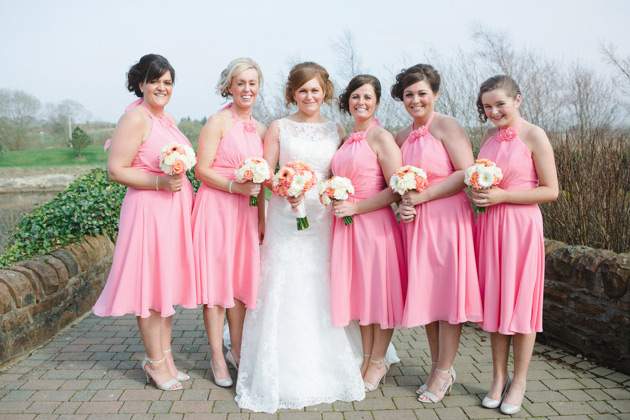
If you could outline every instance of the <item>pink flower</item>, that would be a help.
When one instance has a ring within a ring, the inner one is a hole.
[[[257,130],[256,125],[254,121],[244,121],[243,123],[244,131],[246,132],[255,133]]]
[[[360,141],[365,140],[366,136],[366,132],[364,131],[360,131],[362,132],[353,132],[350,136],[347,141],[347,143],[359,142]]]
[[[408,137],[408,140],[412,143],[424,137],[428,132],[428,127],[425,125],[411,131]]]
[[[499,141],[510,141],[514,139],[518,134],[516,127],[509,127],[509,128],[502,130],[498,130],[497,135]]]

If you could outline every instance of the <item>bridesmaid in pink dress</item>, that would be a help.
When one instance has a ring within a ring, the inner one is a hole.
[[[478,207],[487,207],[487,213],[479,213],[477,223],[477,254],[479,273],[485,315],[481,327],[491,334],[493,364],[493,381],[489,392],[481,404],[487,408],[499,407],[504,414],[515,414],[520,410],[525,391],[527,370],[530,362],[537,332],[542,332],[542,311],[543,305],[545,260],[542,219],[538,204],[556,200],[558,193],[558,184],[553,151],[546,134],[542,129],[523,120],[518,111],[521,101],[520,89],[512,78],[503,75],[490,78],[481,85],[477,103],[480,120],[484,122],[489,120],[496,126],[486,130],[478,157],[492,160],[501,169],[504,176],[498,186],[483,190],[473,190],[473,200]],[[514,376],[510,379],[507,369],[510,344],[513,336]]]
[[[97,316],[119,316],[130,313],[135,314],[147,355],[142,364],[148,382],[149,376],[161,390],[182,390],[181,381],[189,379],[188,375],[177,371],[171,351],[171,340],[173,305],[181,305],[191,309],[196,307],[192,242],[191,217],[194,193],[188,179],[183,175],[165,175],[160,169],[158,156],[163,146],[172,141],[192,147],[187,138],[178,130],[174,118],[163,110],[170,99],[175,73],[169,62],[162,56],[151,54],[142,57],[139,62],[130,68],[128,75],[128,89],[141,98],[129,106],[119,121],[112,138],[108,161],[108,173],[111,180],[128,187],[121,209],[119,231],[112,266],[106,285],[93,310]]]
[[[193,212],[193,237],[198,303],[204,305],[203,315],[211,351],[211,367],[216,385],[230,387],[233,383],[226,364],[226,359],[237,369],[240,358],[242,332],[246,308],[254,308],[256,303],[260,268],[259,248],[264,232],[264,189],[250,181],[241,184],[235,181],[235,170],[242,161],[250,157],[263,157],[262,139],[266,131],[265,126],[252,118],[251,111],[256,99],[262,80],[262,74],[256,62],[249,58],[240,58],[231,62],[221,75],[216,90],[224,97],[233,99],[232,103],[210,117],[200,134],[196,170],[196,176],[202,183],[197,195]],[[222,335],[226,307],[231,343],[231,350],[224,356]],[[249,197],[259,195],[259,207],[249,206]]]
[[[391,134],[380,126],[374,115],[380,103],[381,85],[376,77],[368,75],[360,75],[353,78],[339,100],[340,109],[352,115],[355,129],[332,158],[331,169],[333,174],[351,179],[355,192],[348,200],[333,202],[333,208],[336,218],[333,225],[331,282],[332,320],[334,327],[346,327],[351,321],[358,320],[360,325],[364,358],[361,370],[366,389],[371,392],[376,389],[381,379],[385,380],[385,376],[389,367],[384,364],[385,355],[395,327],[401,323],[406,285],[406,270],[399,227],[390,204],[400,198],[388,188],[389,177],[402,165],[402,155]],[[354,222],[346,227],[343,221],[343,216],[354,216]]]
[[[464,191],[464,170],[474,162],[470,141],[464,130],[454,118],[436,113],[434,109],[440,85],[440,75],[429,65],[419,64],[402,71],[397,77],[391,91],[394,98],[402,101],[413,120],[413,124],[396,134],[396,141],[401,147],[404,164],[422,168],[427,174],[429,187],[422,192],[411,191],[403,195],[400,209],[402,234],[407,258],[409,282],[402,325],[407,328],[425,324],[431,353],[432,367],[428,380],[418,391],[422,403],[438,403],[450,390],[457,377],[452,366],[457,353],[462,323],[467,321],[480,322],[483,318],[482,307],[474,253],[474,217],[470,203]]]

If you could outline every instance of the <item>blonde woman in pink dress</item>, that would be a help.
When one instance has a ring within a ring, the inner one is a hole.
[[[347,137],[332,159],[331,168],[333,174],[351,179],[355,191],[348,200],[333,202],[335,218],[333,225],[331,274],[332,322],[335,327],[346,327],[353,321],[359,321],[364,359],[361,371],[367,391],[374,391],[389,369],[385,357],[394,329],[402,321],[406,275],[406,269],[399,227],[391,205],[401,197],[388,188],[389,177],[402,165],[401,152],[390,133],[383,129],[374,116],[380,102],[381,86],[377,78],[369,75],[360,75],[353,78],[339,100],[340,109],[351,114],[354,120],[354,132]],[[353,216],[354,222],[346,227],[343,221],[343,216]]]
[[[239,183],[235,181],[235,170],[242,161],[251,157],[263,157],[262,139],[266,130],[265,126],[252,118],[251,111],[262,83],[262,75],[257,64],[249,58],[240,58],[231,62],[221,75],[216,90],[224,97],[234,99],[231,103],[209,119],[200,134],[198,150],[198,159],[195,175],[203,183],[198,191],[193,212],[193,237],[198,303],[204,305],[203,316],[211,351],[211,367],[216,385],[230,387],[233,383],[226,364],[226,359],[237,369],[240,359],[241,341],[246,308],[254,308],[256,304],[260,267],[259,248],[264,232],[264,192],[259,185],[250,181]],[[224,357],[222,336],[226,307],[230,334],[231,348]],[[250,196],[259,196],[259,207],[249,205]]]
[[[464,170],[474,162],[469,139],[464,130],[454,118],[434,112],[440,85],[440,76],[432,66],[419,64],[402,71],[397,77],[391,91],[394,98],[402,101],[414,124],[396,134],[396,141],[401,147],[404,164],[422,168],[427,174],[429,187],[422,192],[412,191],[403,195],[399,212],[403,221],[401,225],[408,266],[408,288],[402,327],[425,326],[431,352],[432,368],[428,380],[418,391],[420,403],[438,403],[450,390],[456,379],[453,363],[457,353],[462,323],[467,321],[480,322],[483,314],[474,253],[474,217],[470,203],[464,191]]]
[[[503,414],[514,414],[520,411],[526,387],[526,377],[537,333],[542,331],[545,259],[542,218],[538,204],[556,200],[558,193],[558,183],[553,151],[546,134],[542,129],[523,120],[518,111],[521,101],[520,88],[510,76],[500,75],[488,79],[481,85],[477,103],[480,120],[484,122],[490,121],[496,126],[486,130],[478,158],[490,159],[502,170],[503,178],[497,187],[473,191],[473,200],[476,205],[487,209],[487,213],[478,213],[477,228],[477,256],[484,310],[483,329],[491,334],[493,365],[493,381],[489,392],[481,404],[487,408],[499,408]],[[514,377],[509,377],[507,367],[511,341],[514,354]]]
[[[159,167],[159,155],[163,146],[172,141],[192,147],[189,141],[178,129],[173,117],[165,112],[164,108],[170,99],[175,76],[174,70],[166,58],[153,54],[142,56],[139,62],[130,68],[128,75],[128,89],[142,99],[131,104],[119,121],[112,138],[108,161],[108,173],[111,180],[128,187],[121,209],[119,229],[112,267],[105,287],[92,311],[99,316],[121,316],[128,313],[135,314],[147,356],[141,364],[148,381],[150,377],[159,389],[168,391],[182,389],[181,381],[189,379],[188,375],[177,371],[171,351],[172,316],[175,312],[174,305],[181,305],[191,309],[196,307],[192,242],[191,217],[194,193],[188,179],[183,175],[166,175]]]

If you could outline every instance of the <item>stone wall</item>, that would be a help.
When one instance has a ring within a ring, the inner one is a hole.
[[[32,260],[22,261],[0,271],[0,366],[15,358],[25,354],[50,340],[63,328],[84,314],[90,311],[105,284],[112,261],[114,245],[110,238],[103,236],[93,237],[87,236],[81,243],[69,246]]]
[[[543,334],[539,334],[539,340],[551,344],[630,374],[630,294],[629,290],[630,274],[630,254],[617,254],[608,250],[593,249],[585,246],[572,246],[556,241],[546,240],[546,269]]]

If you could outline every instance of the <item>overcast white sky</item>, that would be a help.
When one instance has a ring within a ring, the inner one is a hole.
[[[470,36],[472,23],[477,22],[485,27],[506,32],[515,45],[528,45],[568,61],[579,60],[602,70],[599,42],[613,42],[622,54],[630,54],[630,0],[472,1],[376,0],[354,1],[346,0],[216,1],[170,0],[142,1],[0,0],[0,88],[21,89],[37,97],[44,103],[72,99],[84,105],[96,119],[115,122],[134,97],[125,89],[125,73],[144,54],[152,52],[166,56],[176,70],[176,84],[168,111],[177,118],[210,116],[222,105],[222,98],[213,93],[219,74],[229,61],[240,56],[250,56],[260,64],[267,82],[266,89],[277,89],[280,73],[287,74],[290,63],[297,59],[315,61],[325,66],[334,78],[338,59],[331,44],[347,30],[352,30],[365,68],[376,75],[386,74],[385,68],[402,69],[404,55],[412,62],[420,62],[428,45],[448,53],[458,46],[473,48]]]

